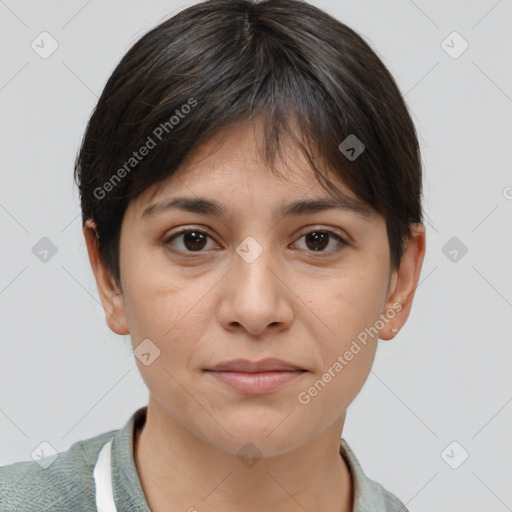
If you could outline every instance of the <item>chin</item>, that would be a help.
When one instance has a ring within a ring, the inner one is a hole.
[[[224,452],[241,457],[254,455],[256,457],[272,457],[282,455],[293,450],[302,444],[309,437],[307,432],[301,433],[297,425],[291,422],[284,427],[283,420],[287,416],[282,414],[270,415],[267,420],[263,421],[260,415],[244,415],[243,419],[228,421],[223,419],[222,426],[216,429],[209,428],[202,431],[201,436],[209,444]]]

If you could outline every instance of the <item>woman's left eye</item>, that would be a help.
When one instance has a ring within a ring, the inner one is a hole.
[[[304,239],[307,251],[319,253],[330,252],[335,252],[349,245],[342,237],[333,231],[318,229],[305,233],[298,240]],[[182,248],[178,248],[174,245],[173,249],[178,252],[193,253],[206,252],[202,250],[207,246],[208,239],[214,240],[209,234],[201,230],[188,228],[182,230],[167,237],[164,241],[164,245],[172,245],[177,240],[181,239]],[[338,242],[338,247],[330,250],[326,250],[333,238]]]
[[[304,238],[306,247],[311,251],[307,252],[335,252],[349,245],[341,236],[334,232],[327,230],[318,229],[309,232],[302,235],[299,240]],[[330,240],[333,238],[338,241],[338,247],[334,249],[325,251],[325,249],[329,244]]]

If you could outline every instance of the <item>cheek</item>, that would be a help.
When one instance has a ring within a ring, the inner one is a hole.
[[[158,255],[163,252],[159,248],[144,250],[140,249],[125,253],[123,262],[126,277],[124,287],[126,312],[131,322],[131,334],[135,341],[146,338],[163,341],[168,330],[171,335],[173,327],[185,313],[190,294],[186,290],[186,285],[173,270],[169,263],[165,264]]]
[[[202,318],[207,318],[204,309],[205,303],[198,301],[193,290],[186,286],[172,288],[159,281],[148,280],[131,295],[130,306],[133,328],[131,335],[133,348],[136,349],[138,344],[143,340],[149,339],[157,348],[158,356],[148,367],[136,357],[136,362],[141,375],[152,395],[164,407],[171,407],[172,411],[180,411],[181,415],[196,415],[201,412],[196,403],[187,392],[191,368],[191,362],[202,328],[200,324]]]
[[[140,260],[137,268],[133,270],[129,284],[125,289],[126,297],[125,303],[130,320],[132,344],[134,348],[145,339],[149,339],[158,347],[160,354],[157,361],[162,368],[169,371],[181,382],[178,376],[185,376],[190,369],[192,357],[202,333],[208,328],[206,324],[212,316],[212,304],[205,292],[215,285],[215,278],[193,280],[187,279],[171,269],[155,265],[143,265]],[[138,363],[145,380],[145,373],[150,379],[152,370]],[[172,378],[164,372],[161,377],[171,385]]]
[[[307,306],[314,313],[306,326],[312,338],[317,340],[317,346],[322,364],[322,370],[314,378],[307,394],[314,406],[338,411],[349,405],[366,381],[374,359],[378,341],[378,331],[372,330],[381,313],[382,301],[386,283],[383,279],[383,270],[374,264],[344,273],[323,286],[317,284],[309,286]]]
[[[317,340],[323,340],[330,352],[344,350],[344,346],[368,327],[374,324],[378,318],[381,311],[386,282],[383,278],[383,272],[374,264],[366,269],[354,269],[341,273],[327,283],[319,286],[318,282],[308,284],[301,295],[309,297],[303,302],[307,307],[306,314],[310,311],[311,320],[308,324],[308,328]]]
[[[373,300],[375,293],[370,290],[366,292],[360,287],[356,287],[354,293],[345,295],[337,292],[328,297],[323,294],[324,308],[318,310],[329,327],[329,333],[325,335],[326,330],[323,323],[316,321],[315,325],[320,325],[324,328],[313,332],[309,324],[310,334],[316,341],[322,367],[301,390],[302,394],[297,397],[299,403],[309,408],[312,415],[322,416],[325,422],[327,415],[332,422],[347,408],[360,391],[369,375],[375,356],[378,340],[377,336],[372,337],[367,329],[372,326],[379,311],[379,301]],[[328,308],[330,314],[325,313]]]

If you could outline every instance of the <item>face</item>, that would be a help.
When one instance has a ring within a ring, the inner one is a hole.
[[[147,190],[129,205],[122,224],[120,250],[122,293],[103,299],[113,314],[106,317],[112,329],[120,334],[130,333],[134,350],[145,340],[146,364],[135,359],[153,400],[167,420],[183,427],[198,438],[228,453],[235,453],[249,440],[269,457],[290,451],[325,431],[329,426],[342,425],[345,411],[364,384],[373,362],[379,336],[390,339],[391,328],[403,325],[419,268],[411,264],[399,288],[397,273],[390,274],[390,259],[385,220],[373,210],[367,217],[356,211],[340,208],[283,214],[283,209],[292,202],[332,199],[317,181],[301,155],[293,146],[287,146],[287,168],[277,165],[284,177],[273,176],[260,159],[261,132],[252,124],[206,141],[167,182]],[[258,361],[274,357],[294,367],[288,371],[246,373],[211,371],[217,364],[235,359]],[[217,203],[223,212],[216,215],[209,207],[161,206],[177,197]],[[353,194],[338,181],[338,186],[353,200]],[[417,256],[403,261],[417,262]]]

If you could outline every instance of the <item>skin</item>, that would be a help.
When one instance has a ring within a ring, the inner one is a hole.
[[[274,177],[260,159],[261,127],[256,121],[207,140],[184,163],[177,173],[159,187],[153,186],[129,204],[122,224],[120,244],[121,291],[100,260],[93,221],[88,221],[83,229],[89,256],[109,327],[119,335],[131,334],[133,349],[148,338],[160,349],[160,355],[148,367],[135,359],[150,392],[146,424],[135,440],[135,461],[149,506],[155,512],[170,510],[246,511],[277,510],[284,512],[300,509],[351,512],[354,498],[350,474],[338,450],[347,409],[367,379],[379,339],[391,340],[409,316],[425,253],[425,232],[423,224],[417,224],[398,271],[391,272],[385,218],[373,211],[369,220],[346,210],[332,209],[303,216],[282,217],[274,213],[283,203],[298,199],[329,198],[300,154],[292,145],[285,145],[288,168],[278,166],[285,177]],[[251,396],[235,391],[202,370],[223,361],[239,357],[254,360],[277,356],[308,371],[272,393]],[[359,334],[390,310],[396,313],[368,343],[306,405],[298,400],[350,346]],[[141,219],[145,207],[175,195],[200,196],[219,201],[230,211],[224,218],[174,209]],[[248,235],[256,240],[263,252],[249,264],[235,250]],[[166,245],[164,240],[180,227],[210,232],[211,237],[200,243],[182,235]],[[351,243],[345,246],[330,236],[318,252],[307,233],[329,229]],[[236,455],[249,441],[259,449],[262,458],[249,468]],[[353,198],[351,191],[338,180],[340,188]],[[402,304],[397,313],[392,304]]]

